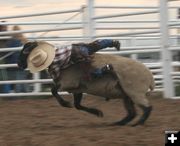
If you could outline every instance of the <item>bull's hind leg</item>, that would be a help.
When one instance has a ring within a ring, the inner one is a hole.
[[[103,117],[103,112],[97,109],[93,108],[89,108],[81,105],[81,102],[83,95],[82,93],[77,93],[72,95],[74,95],[74,105],[76,109],[85,111],[89,113],[93,114],[99,117]]]
[[[148,98],[147,100],[144,96],[144,98],[136,98],[136,102],[139,107],[143,110],[143,114],[139,120],[134,124],[131,126],[143,125],[145,122],[149,117],[151,113],[152,109],[152,107],[149,103]]]
[[[136,112],[133,101],[127,96],[124,96],[123,100],[125,108],[128,114],[127,115],[127,116],[120,121],[113,123],[113,125],[118,125],[122,126],[125,125],[134,119],[136,115]]]
[[[143,106],[138,106],[143,110],[143,113],[142,117],[137,121],[138,122],[132,125],[132,126],[143,125],[150,115],[152,110],[152,106],[147,107]]]

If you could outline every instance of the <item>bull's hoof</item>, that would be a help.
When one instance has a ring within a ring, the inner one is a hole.
[[[125,126],[127,123],[119,121],[117,122],[115,122],[109,125],[110,126]]]
[[[89,108],[89,112],[97,116],[98,117],[103,117],[104,116],[102,111],[98,110],[99,109]]]
[[[61,105],[61,106],[69,108],[73,108],[73,107],[71,103],[67,101],[64,101],[60,103]]]
[[[98,111],[97,117],[98,116],[99,117],[103,117],[104,115],[102,111]]]
[[[132,114],[134,115],[129,115],[124,118],[120,121],[113,123],[112,126],[117,126],[115,125],[119,126],[123,126],[126,125],[135,118],[136,114]]]
[[[139,126],[143,126],[145,124],[136,123],[131,125],[133,127]]]
[[[143,109],[144,114],[142,116],[135,124],[131,125],[131,126],[135,127],[133,126],[144,125],[145,121],[147,120],[150,115],[152,110],[152,106],[148,107],[142,107],[144,106],[140,107]]]

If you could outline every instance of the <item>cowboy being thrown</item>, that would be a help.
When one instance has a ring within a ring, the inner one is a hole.
[[[89,43],[80,43],[69,45],[53,45],[43,41],[37,42],[29,42],[25,44],[20,54],[18,62],[18,66],[22,69],[26,69],[28,67],[31,73],[33,73],[41,71],[47,68],[50,75],[56,83],[56,80],[60,77],[60,73],[62,69],[64,69],[73,64],[80,62],[89,62],[90,64],[92,54],[102,49],[109,47],[114,47],[118,50],[120,50],[120,45],[119,41],[109,39],[105,39],[103,40],[97,40],[93,42]],[[91,72],[91,76],[97,78],[102,76],[107,73],[112,72],[113,68],[111,64],[107,64],[101,68],[98,68]]]

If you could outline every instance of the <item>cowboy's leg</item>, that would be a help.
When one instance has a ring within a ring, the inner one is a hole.
[[[102,76],[104,74],[101,68],[97,68],[91,72],[91,76],[94,78],[98,78]]]
[[[104,67],[94,69],[91,73],[91,76],[94,78],[99,78],[105,75],[106,74],[112,74],[114,77],[113,72],[114,72],[113,67],[111,64],[107,64],[103,66]]]
[[[91,56],[89,54],[88,48],[87,47],[83,45],[78,45],[80,44],[76,45],[73,44],[72,46],[71,57],[71,61],[75,63],[82,61],[89,62],[90,62],[91,58]]]
[[[95,52],[100,51],[98,50],[104,49],[108,47],[114,47],[118,50],[120,50],[120,45],[119,41],[110,39],[104,39],[102,40],[97,40],[93,42],[86,45],[88,49],[88,51],[90,55],[94,53]]]
[[[105,39],[103,40],[97,40],[91,43],[87,44],[83,43],[79,44],[75,44],[73,45],[72,54],[72,59],[75,60],[79,60],[76,58],[80,58],[77,56],[83,57],[81,58],[86,58],[87,60],[88,56],[101,49],[103,49],[107,47],[116,47],[118,50],[120,47],[120,43],[117,41],[109,39]],[[96,68],[93,72],[91,72],[92,77],[97,78],[101,77],[105,74],[109,73],[114,74],[113,67],[111,64],[106,64],[106,65],[100,68]],[[76,59],[73,59],[74,58]]]
[[[120,45],[119,41],[110,39],[104,39],[100,40],[97,40],[87,44],[86,43],[82,43],[74,44],[72,46],[73,50],[72,48],[72,54],[76,55],[74,56],[76,57],[80,55],[82,57],[89,57],[87,56],[91,55],[96,52],[102,49],[104,49],[108,47],[114,47],[118,50],[120,50]]]
[[[87,48],[88,48],[89,55],[93,54],[93,53],[98,51],[99,50],[109,47],[114,47],[118,50],[120,50],[120,45],[119,41],[110,39],[105,39],[101,40],[97,40],[91,43],[87,44]],[[110,64],[106,64],[106,65],[100,68],[95,69],[93,72],[91,72],[92,77],[98,78],[103,76],[105,74],[110,73],[114,74],[112,75],[115,76],[114,73],[113,66]]]

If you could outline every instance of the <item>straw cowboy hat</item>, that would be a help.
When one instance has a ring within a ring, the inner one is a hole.
[[[55,56],[55,48],[56,50],[55,46],[52,45],[46,42],[38,42],[38,43],[37,47],[34,48],[29,55],[27,59],[27,64],[29,69],[31,73],[35,73],[41,71],[45,69],[52,63]]]

